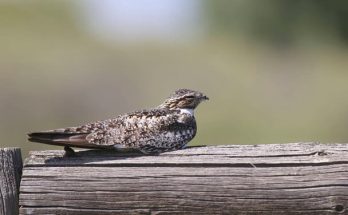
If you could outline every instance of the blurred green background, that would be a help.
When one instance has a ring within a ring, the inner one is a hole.
[[[348,0],[232,0],[228,1],[182,0],[146,0],[138,1],[116,0],[56,1],[31,0],[27,1],[1,1],[0,7],[0,147],[16,146],[22,148],[25,157],[28,150],[52,149],[58,147],[26,142],[26,132],[72,126],[112,117],[125,112],[158,106],[174,89],[189,88],[204,92],[210,97],[210,101],[199,106],[196,112],[198,123],[198,134],[190,145],[213,144],[249,144],[280,143],[304,141],[348,142]]]

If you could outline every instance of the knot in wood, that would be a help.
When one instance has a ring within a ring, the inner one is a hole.
[[[325,156],[329,154],[323,150],[320,151],[319,151],[315,154],[319,156]]]
[[[339,213],[343,213],[345,210],[344,206],[340,204],[339,204],[335,206],[334,209],[335,211]]]

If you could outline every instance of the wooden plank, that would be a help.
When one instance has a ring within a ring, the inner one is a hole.
[[[77,157],[62,157],[63,151],[46,151],[32,152],[26,161],[21,184],[21,192],[20,196],[21,214],[189,214],[325,214],[343,214],[348,213],[348,144],[295,143],[291,144],[257,145],[238,145],[198,147],[172,152],[164,153],[157,156],[145,156],[135,153],[120,153],[100,151],[79,151]]]
[[[22,165],[21,152],[19,148],[0,148],[0,215],[14,215],[19,213],[19,206],[18,200],[20,179],[22,171]]]
[[[249,166],[258,165],[258,167],[264,166],[281,166],[302,164],[302,166],[307,165],[324,165],[332,163],[345,163],[348,150],[346,144],[329,144],[303,143],[296,143],[294,144],[279,144],[257,145],[243,145],[196,147],[178,151],[164,153],[158,156],[144,156],[138,153],[119,154],[114,152],[95,150],[82,151],[78,152],[76,157],[68,158],[63,157],[63,151],[54,150],[46,151],[31,152],[30,157],[27,159],[26,166],[62,166],[66,165],[91,166],[137,166],[142,165],[147,166],[151,165],[166,166],[174,166],[178,165],[185,166]]]

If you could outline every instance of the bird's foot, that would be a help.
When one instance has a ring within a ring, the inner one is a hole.
[[[65,150],[64,157],[71,157],[76,156],[76,154],[74,150],[68,146],[64,146],[64,152]]]

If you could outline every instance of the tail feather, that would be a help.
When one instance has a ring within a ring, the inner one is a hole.
[[[42,132],[36,132],[28,133],[28,139],[29,141],[54,145],[67,146],[86,148],[101,148],[101,146],[99,145],[93,144],[88,142],[87,137],[88,133],[69,133],[57,131],[44,131]]]
[[[82,136],[81,134],[73,133],[56,132],[52,131],[53,132],[36,132],[28,133],[29,138],[39,139],[52,140],[52,141],[56,140],[66,140],[72,138],[70,137],[78,136],[76,135]]]

